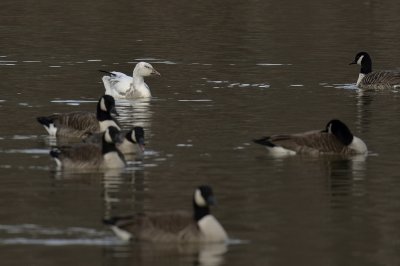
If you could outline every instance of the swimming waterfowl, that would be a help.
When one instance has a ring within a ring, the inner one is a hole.
[[[111,115],[111,113],[118,115],[115,108],[115,101],[113,97],[109,95],[103,95],[99,100],[97,106],[97,113],[79,111],[81,112],[74,112],[55,114],[44,117],[37,117],[37,121],[42,124],[50,136],[65,137],[72,137],[83,138],[92,133],[104,132],[108,126],[113,126],[121,129],[117,122]]]
[[[142,127],[137,126],[128,131],[119,131],[118,136],[119,141],[116,144],[117,149],[124,154],[130,154],[139,152],[144,151],[145,144],[144,131]],[[101,143],[102,138],[102,134],[96,133],[97,134],[92,134],[83,140],[86,143]]]
[[[324,130],[317,130],[294,134],[274,135],[253,140],[255,143],[263,145],[274,155],[284,155],[307,154],[315,155],[324,154],[340,154],[344,155],[367,154],[367,146],[361,139],[353,135],[347,126],[342,121],[334,119],[329,121]]]
[[[111,72],[100,70],[100,71],[109,74],[102,77],[103,82],[105,89],[105,93],[112,96],[116,98],[146,98],[151,97],[151,93],[149,87],[144,81],[144,77],[155,75],[160,76],[160,73],[154,69],[152,65],[146,62],[138,62],[133,71],[132,77],[120,72]]]
[[[157,242],[164,242],[168,243],[175,242],[181,243],[196,242],[208,243],[213,242],[226,242],[228,238],[226,231],[213,215],[210,214],[209,206],[214,204],[213,192],[210,186],[203,185],[196,188],[193,197],[193,213],[189,213],[181,211],[140,214],[124,217],[114,217],[110,219],[104,220],[104,223],[111,226],[111,228],[118,237],[126,241],[133,239],[144,241]]]
[[[110,126],[106,130],[102,135],[102,142],[101,146],[94,144],[86,143],[82,143],[67,147],[63,147],[51,150],[49,154],[53,157],[57,164],[58,168],[67,169],[105,169],[122,168],[126,166],[124,157],[121,153],[115,146],[115,144],[118,140],[118,135],[119,131],[116,127]]]
[[[388,88],[396,88],[400,87],[400,71],[378,71],[372,72],[372,62],[371,58],[368,53],[364,52],[359,52],[355,57],[354,61],[349,64],[357,64],[361,66],[359,76],[356,85],[361,88],[381,89]]]

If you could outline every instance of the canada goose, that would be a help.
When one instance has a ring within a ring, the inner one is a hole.
[[[254,140],[254,142],[266,146],[271,153],[272,154],[277,156],[282,155],[293,155],[299,153],[316,155],[321,154],[341,154],[345,155],[366,154],[367,152],[367,146],[361,139],[353,135],[347,126],[339,120],[334,119],[334,120],[329,121],[324,130],[316,130],[295,134],[275,135],[268,137],[264,137],[260,139]]]
[[[115,101],[113,97],[109,95],[103,95],[99,100],[97,106],[97,113],[87,112],[75,112],[55,114],[45,117],[37,117],[37,121],[42,124],[50,136],[65,137],[75,137],[82,138],[91,133],[104,132],[108,126],[112,126],[120,128],[116,121],[111,115],[111,113],[118,115],[115,109]]]
[[[124,154],[129,154],[136,153],[140,151],[144,151],[145,143],[144,135],[144,131],[142,127],[135,127],[128,131],[120,131],[118,135],[119,140],[116,144],[117,149]],[[96,133],[97,134],[92,134],[83,140],[86,143],[101,143],[102,138],[102,134]]]
[[[102,70],[99,71],[109,74],[102,77],[103,82],[105,89],[105,93],[112,96],[116,98],[146,98],[151,97],[151,93],[149,87],[144,81],[144,77],[154,75],[160,75],[160,73],[153,68],[151,64],[144,62],[138,62],[134,68],[132,77],[120,72],[110,72]]]
[[[116,149],[114,141],[117,141],[119,130],[115,127],[109,126],[103,134],[102,139],[102,145],[100,146],[95,144],[85,143],[76,144],[70,147],[63,147],[51,150],[50,154],[56,161],[58,168],[69,169],[100,169],[123,168],[126,164],[123,155]]]
[[[114,217],[103,222],[111,227],[111,228],[118,237],[126,241],[133,238],[138,240],[154,242],[207,242],[226,242],[228,238],[226,231],[210,212],[209,206],[214,204],[213,190],[208,185],[203,185],[196,188],[193,197],[193,213],[182,212],[184,211],[140,214],[124,217]]]
[[[400,72],[396,71],[378,71],[372,72],[372,62],[371,58],[368,53],[364,52],[359,52],[355,57],[354,61],[349,64],[357,64],[361,66],[360,73],[356,85],[361,88],[370,88],[374,89],[383,88],[393,88],[400,87]]]

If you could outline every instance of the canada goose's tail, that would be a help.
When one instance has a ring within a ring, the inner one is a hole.
[[[43,125],[46,130],[50,136],[56,136],[57,128],[54,123],[54,120],[52,118],[48,117],[37,117],[37,121],[42,125]]]
[[[50,152],[50,156],[54,158],[59,158],[59,157],[61,153],[61,151],[57,148],[53,148]]]
[[[254,144],[255,143],[269,147],[272,147],[270,148],[277,146],[271,142],[270,141],[270,137],[263,137],[259,139],[253,139]]]
[[[110,226],[111,230],[114,232],[117,237],[124,241],[128,241],[132,239],[133,237],[133,235],[129,232],[121,228],[120,226],[121,222],[123,224],[129,221],[130,220],[132,220],[133,216],[127,216],[123,217],[112,217],[108,219],[103,219],[103,223],[109,226]]]
[[[289,156],[294,155],[297,153],[293,150],[291,150],[275,144],[271,142],[270,137],[263,137],[263,138],[252,140],[256,143],[265,146],[272,156],[276,157],[276,158]]]

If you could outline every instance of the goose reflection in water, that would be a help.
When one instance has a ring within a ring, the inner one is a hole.
[[[151,126],[152,115],[151,106],[151,99],[137,99],[133,100],[123,99],[117,99],[116,102],[116,107],[119,114],[118,120],[124,128],[130,128],[133,126],[137,126],[144,127],[145,131],[150,130]]]
[[[141,243],[137,243],[118,246],[113,246],[106,249],[107,257],[124,258],[129,258],[141,264],[139,265],[160,265],[169,262],[173,265],[183,265],[206,266],[216,266],[223,265],[225,261],[225,255],[228,251],[228,245],[225,243],[199,244],[172,244],[139,242]]]

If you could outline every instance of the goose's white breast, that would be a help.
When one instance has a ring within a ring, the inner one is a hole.
[[[199,230],[203,233],[204,239],[207,242],[221,242],[225,241],[229,238],[228,237],[226,232],[222,226],[213,215],[208,215],[204,217],[198,222]]]

